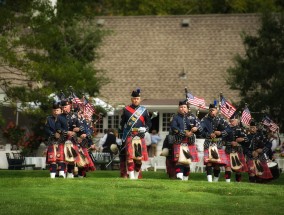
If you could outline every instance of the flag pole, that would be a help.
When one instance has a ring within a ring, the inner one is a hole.
[[[219,102],[218,107],[219,115],[221,115],[221,103],[223,96],[222,92],[220,92],[219,97]]]

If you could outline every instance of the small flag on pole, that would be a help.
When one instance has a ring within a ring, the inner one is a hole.
[[[251,115],[249,110],[247,107],[243,110],[241,118],[241,122],[246,125],[250,125],[249,124],[251,120]]]

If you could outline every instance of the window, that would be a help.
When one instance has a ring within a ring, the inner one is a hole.
[[[165,132],[170,130],[170,126],[172,118],[174,114],[175,113],[163,113],[162,116],[162,131]]]
[[[108,116],[108,128],[110,128],[118,130],[120,126],[119,123],[120,122],[119,115],[114,115],[112,116]]]
[[[98,133],[103,133],[103,118],[101,117],[97,122],[96,120],[96,124],[94,126],[97,130]]]

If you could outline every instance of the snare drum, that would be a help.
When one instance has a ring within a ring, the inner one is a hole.
[[[273,179],[275,179],[279,178],[280,174],[280,170],[278,166],[278,163],[277,162],[269,161],[271,162],[267,162],[267,164],[270,170],[272,175],[273,175]]]

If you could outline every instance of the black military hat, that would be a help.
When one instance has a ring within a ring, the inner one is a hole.
[[[183,105],[187,105],[187,100],[183,100],[179,101],[179,106]]]
[[[66,106],[70,104],[71,104],[69,100],[65,99],[66,100],[61,100],[61,106]]]
[[[56,109],[61,108],[60,103],[58,102],[54,102],[52,105],[52,109]]]
[[[137,89],[133,91],[132,90],[131,97],[140,97],[140,89],[139,88]]]
[[[234,113],[230,118],[230,120],[237,119],[239,119],[239,115],[236,113]]]
[[[216,110],[217,106],[214,104],[210,104],[209,107],[209,109],[215,108]]]
[[[250,126],[257,126],[257,122],[256,121],[252,119],[250,122]]]

